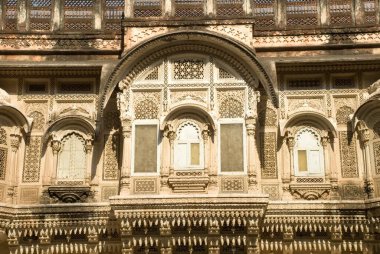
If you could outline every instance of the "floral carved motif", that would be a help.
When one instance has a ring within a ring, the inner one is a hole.
[[[105,135],[104,161],[103,170],[104,170],[103,175],[103,179],[106,180],[116,180],[118,179],[119,171],[118,156],[119,146],[119,135],[115,133],[116,134],[113,134]]]
[[[31,136],[27,145],[25,159],[25,163],[22,176],[22,181],[25,182],[37,182],[39,181],[40,173],[40,166],[41,148],[42,138],[38,136]]]
[[[276,157],[276,133],[274,132],[268,132],[266,133],[262,133],[260,134],[261,140],[261,158],[262,178],[272,179],[270,178],[277,178]]]
[[[228,91],[219,91],[217,95],[219,104],[219,113],[222,118],[239,118],[244,117],[244,105],[245,99],[244,90],[238,90],[230,91],[232,90]]]
[[[277,114],[275,110],[270,108],[266,108],[259,113],[258,117],[260,125],[261,126],[276,126],[277,124]]]
[[[375,166],[375,170],[376,174],[380,174],[380,141],[378,141],[373,143],[374,160],[375,165],[373,166]]]
[[[194,100],[202,103],[206,103],[207,101],[207,90],[190,90],[184,91],[180,90],[182,91],[171,91],[170,94],[171,99],[171,103],[176,103],[180,101],[187,100]]]
[[[278,185],[262,185],[262,192],[268,194],[269,194],[269,199],[272,200],[278,200],[280,198]]]
[[[340,147],[341,155],[340,154],[341,159],[342,177],[347,178],[354,178],[358,177],[357,162],[355,141],[351,132],[341,131],[343,132],[339,132]]]
[[[8,149],[3,147],[0,147],[0,180],[5,180],[6,170],[7,163],[7,159]]]
[[[28,117],[33,118],[33,129],[36,130],[43,130],[45,124],[45,120],[44,116],[41,112],[35,111],[34,111],[28,115],[30,116]]]
[[[3,145],[7,145],[7,134],[5,129],[0,127],[0,144]]]
[[[160,92],[138,92],[134,93],[134,108],[135,118],[138,119],[155,119],[157,118],[159,113],[160,97]]]
[[[348,124],[346,123],[350,121],[350,115],[354,113],[354,111],[351,107],[345,106],[343,106],[339,108],[336,113],[336,119],[338,124]]]

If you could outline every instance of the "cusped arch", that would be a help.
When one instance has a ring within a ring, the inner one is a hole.
[[[31,130],[32,123],[32,119],[31,119],[26,116],[19,110],[17,108],[10,105],[0,105],[0,115],[4,116],[10,120],[15,126],[18,126],[22,128],[25,133],[29,133]]]
[[[280,127],[280,132],[282,136],[285,136],[286,130],[289,128],[296,126],[309,125],[318,129],[327,131],[332,133],[335,138],[337,135],[337,129],[334,123],[333,123],[323,115],[319,113],[315,112],[300,112],[292,115],[286,122],[281,124]]]
[[[55,138],[60,140],[69,133],[75,132],[82,136],[82,137],[91,136],[95,136],[96,129],[94,124],[85,118],[84,117],[76,116],[67,116],[69,117],[64,117],[57,120],[50,124],[45,134],[45,141],[47,141],[51,135],[56,135],[56,137]]]
[[[179,119],[181,115],[195,115],[197,119],[201,122],[205,124],[209,124],[212,129],[214,130],[216,129],[215,125],[216,121],[215,116],[210,115],[207,108],[198,105],[190,104],[183,104],[175,107],[171,109],[171,111],[164,117],[160,120],[160,130],[164,130],[168,123],[174,119]]]
[[[263,66],[257,58],[253,50],[247,46],[233,39],[222,37],[216,33],[203,31],[177,31],[154,37],[150,40],[136,46],[129,50],[122,58],[111,74],[105,86],[99,103],[100,117],[105,107],[115,88],[119,82],[123,80],[123,86],[129,86],[137,76],[142,71],[148,66],[165,57],[177,54],[188,53],[208,54],[228,63],[236,68],[237,72],[245,81],[248,85],[257,87],[259,81],[264,87],[273,104],[278,108],[278,100],[274,85],[269,75]]]

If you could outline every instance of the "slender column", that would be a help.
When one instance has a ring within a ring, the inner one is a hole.
[[[325,175],[326,180],[330,180],[331,178],[330,162],[328,148],[329,141],[329,137],[327,136],[323,136],[322,138],[321,136],[321,141],[323,148],[324,161]]]
[[[287,138],[287,142],[289,151],[290,163],[290,181],[294,181],[295,180],[294,173],[294,147],[295,143],[294,138],[293,136],[288,136]]]
[[[86,162],[86,168],[85,183],[88,184],[89,184],[91,180],[92,168],[93,147],[93,141],[94,141],[93,137],[91,137],[85,140]]]
[[[363,147],[364,166],[365,170],[365,179],[366,191],[368,195],[369,200],[370,199],[374,197],[374,185],[372,177],[371,166],[371,159],[370,154],[369,141],[370,133],[368,128],[364,128],[364,129],[359,130],[360,134],[360,137]]]
[[[286,178],[284,177],[282,181],[283,181],[283,198],[286,199],[291,199],[292,197],[290,187],[290,182],[292,182],[295,180],[294,173],[294,137],[291,131],[288,131],[287,134],[286,139],[288,147],[289,153],[289,165],[290,163],[289,173],[288,173]],[[290,179],[289,177],[290,175]]]
[[[95,21],[94,28],[96,30],[100,30],[102,27],[102,21],[103,17],[102,13],[102,2],[104,2],[100,0],[96,0],[94,10],[94,17]]]
[[[248,191],[250,192],[254,192],[258,191],[257,184],[257,173],[255,167],[255,140],[256,124],[256,120],[255,116],[250,118],[246,119],[247,142],[248,154]]]
[[[62,2],[60,2],[64,0],[55,0],[53,3],[52,23],[52,30],[55,31],[59,30],[61,25],[62,16],[61,14],[61,10],[63,10],[63,5],[61,9]]]
[[[364,7],[362,3],[362,0],[353,0],[353,19],[355,23],[355,25],[360,25],[364,24],[364,19],[363,21],[364,15]]]
[[[277,0],[277,19],[277,27],[282,28],[284,28],[286,25],[286,1],[281,0]]]
[[[13,186],[17,185],[18,163],[18,152],[19,146],[21,142],[21,135],[19,134],[12,134],[10,135],[11,155],[11,161],[12,161],[11,165],[10,180],[10,184]]]
[[[170,164],[169,168],[170,172],[170,175],[173,175],[174,173],[174,142],[176,137],[176,133],[173,131],[169,131],[168,135],[170,147]]]
[[[134,0],[128,0],[130,1],[125,1],[125,9],[124,7],[125,16],[126,18],[130,18],[133,17],[133,10]]]
[[[51,145],[53,154],[53,166],[51,172],[51,177],[50,182],[53,186],[56,183],[57,175],[58,154],[61,148],[61,141],[59,140],[54,139],[51,141]]]
[[[209,143],[210,131],[208,128],[208,126],[205,126],[207,127],[203,130],[202,131],[202,135],[203,143],[204,149],[203,147],[204,153],[204,164],[205,174],[208,175],[209,173],[210,158],[209,153]]]
[[[320,20],[320,24],[322,27],[327,26],[328,26],[328,0],[321,0],[319,1],[320,13],[319,12]]]
[[[217,0],[206,0],[206,15],[212,16],[216,15],[215,2]]]
[[[27,22],[27,15],[26,0],[19,0],[18,17],[18,31],[24,31],[26,30]]]
[[[171,16],[173,15],[172,11],[173,13],[172,6],[172,1],[175,1],[173,0],[162,0],[164,4],[164,16]]]
[[[128,193],[130,189],[130,185],[131,165],[131,121],[125,119],[122,123],[123,148],[122,159],[121,175],[120,190],[120,195]]]
[[[252,15],[252,10],[251,1],[249,0],[243,0],[243,7],[246,15]]]

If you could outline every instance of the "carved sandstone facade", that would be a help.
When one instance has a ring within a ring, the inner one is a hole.
[[[347,253],[378,253],[380,236],[380,30],[379,2],[375,0],[250,0],[104,0],[1,0],[0,8],[0,252],[21,253]]]

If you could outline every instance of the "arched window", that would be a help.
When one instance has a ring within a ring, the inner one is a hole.
[[[80,136],[74,133],[73,133],[66,136],[62,141],[62,147],[60,151],[58,159],[57,180],[64,181],[76,181],[85,179],[86,165],[86,155],[84,143],[84,139]]]
[[[197,125],[191,122],[187,122],[183,124],[178,128],[177,139],[175,145],[175,153],[174,153],[176,169],[201,169],[203,166],[203,147],[201,144],[200,133],[199,129]]]
[[[5,128],[0,128],[0,180],[5,180],[5,176],[6,172],[8,155],[8,136]]]
[[[320,138],[318,134],[312,130],[308,128],[304,128],[297,132],[296,137],[296,141],[294,149],[294,168],[296,176],[314,176],[323,175],[324,169],[323,149],[320,142]]]

